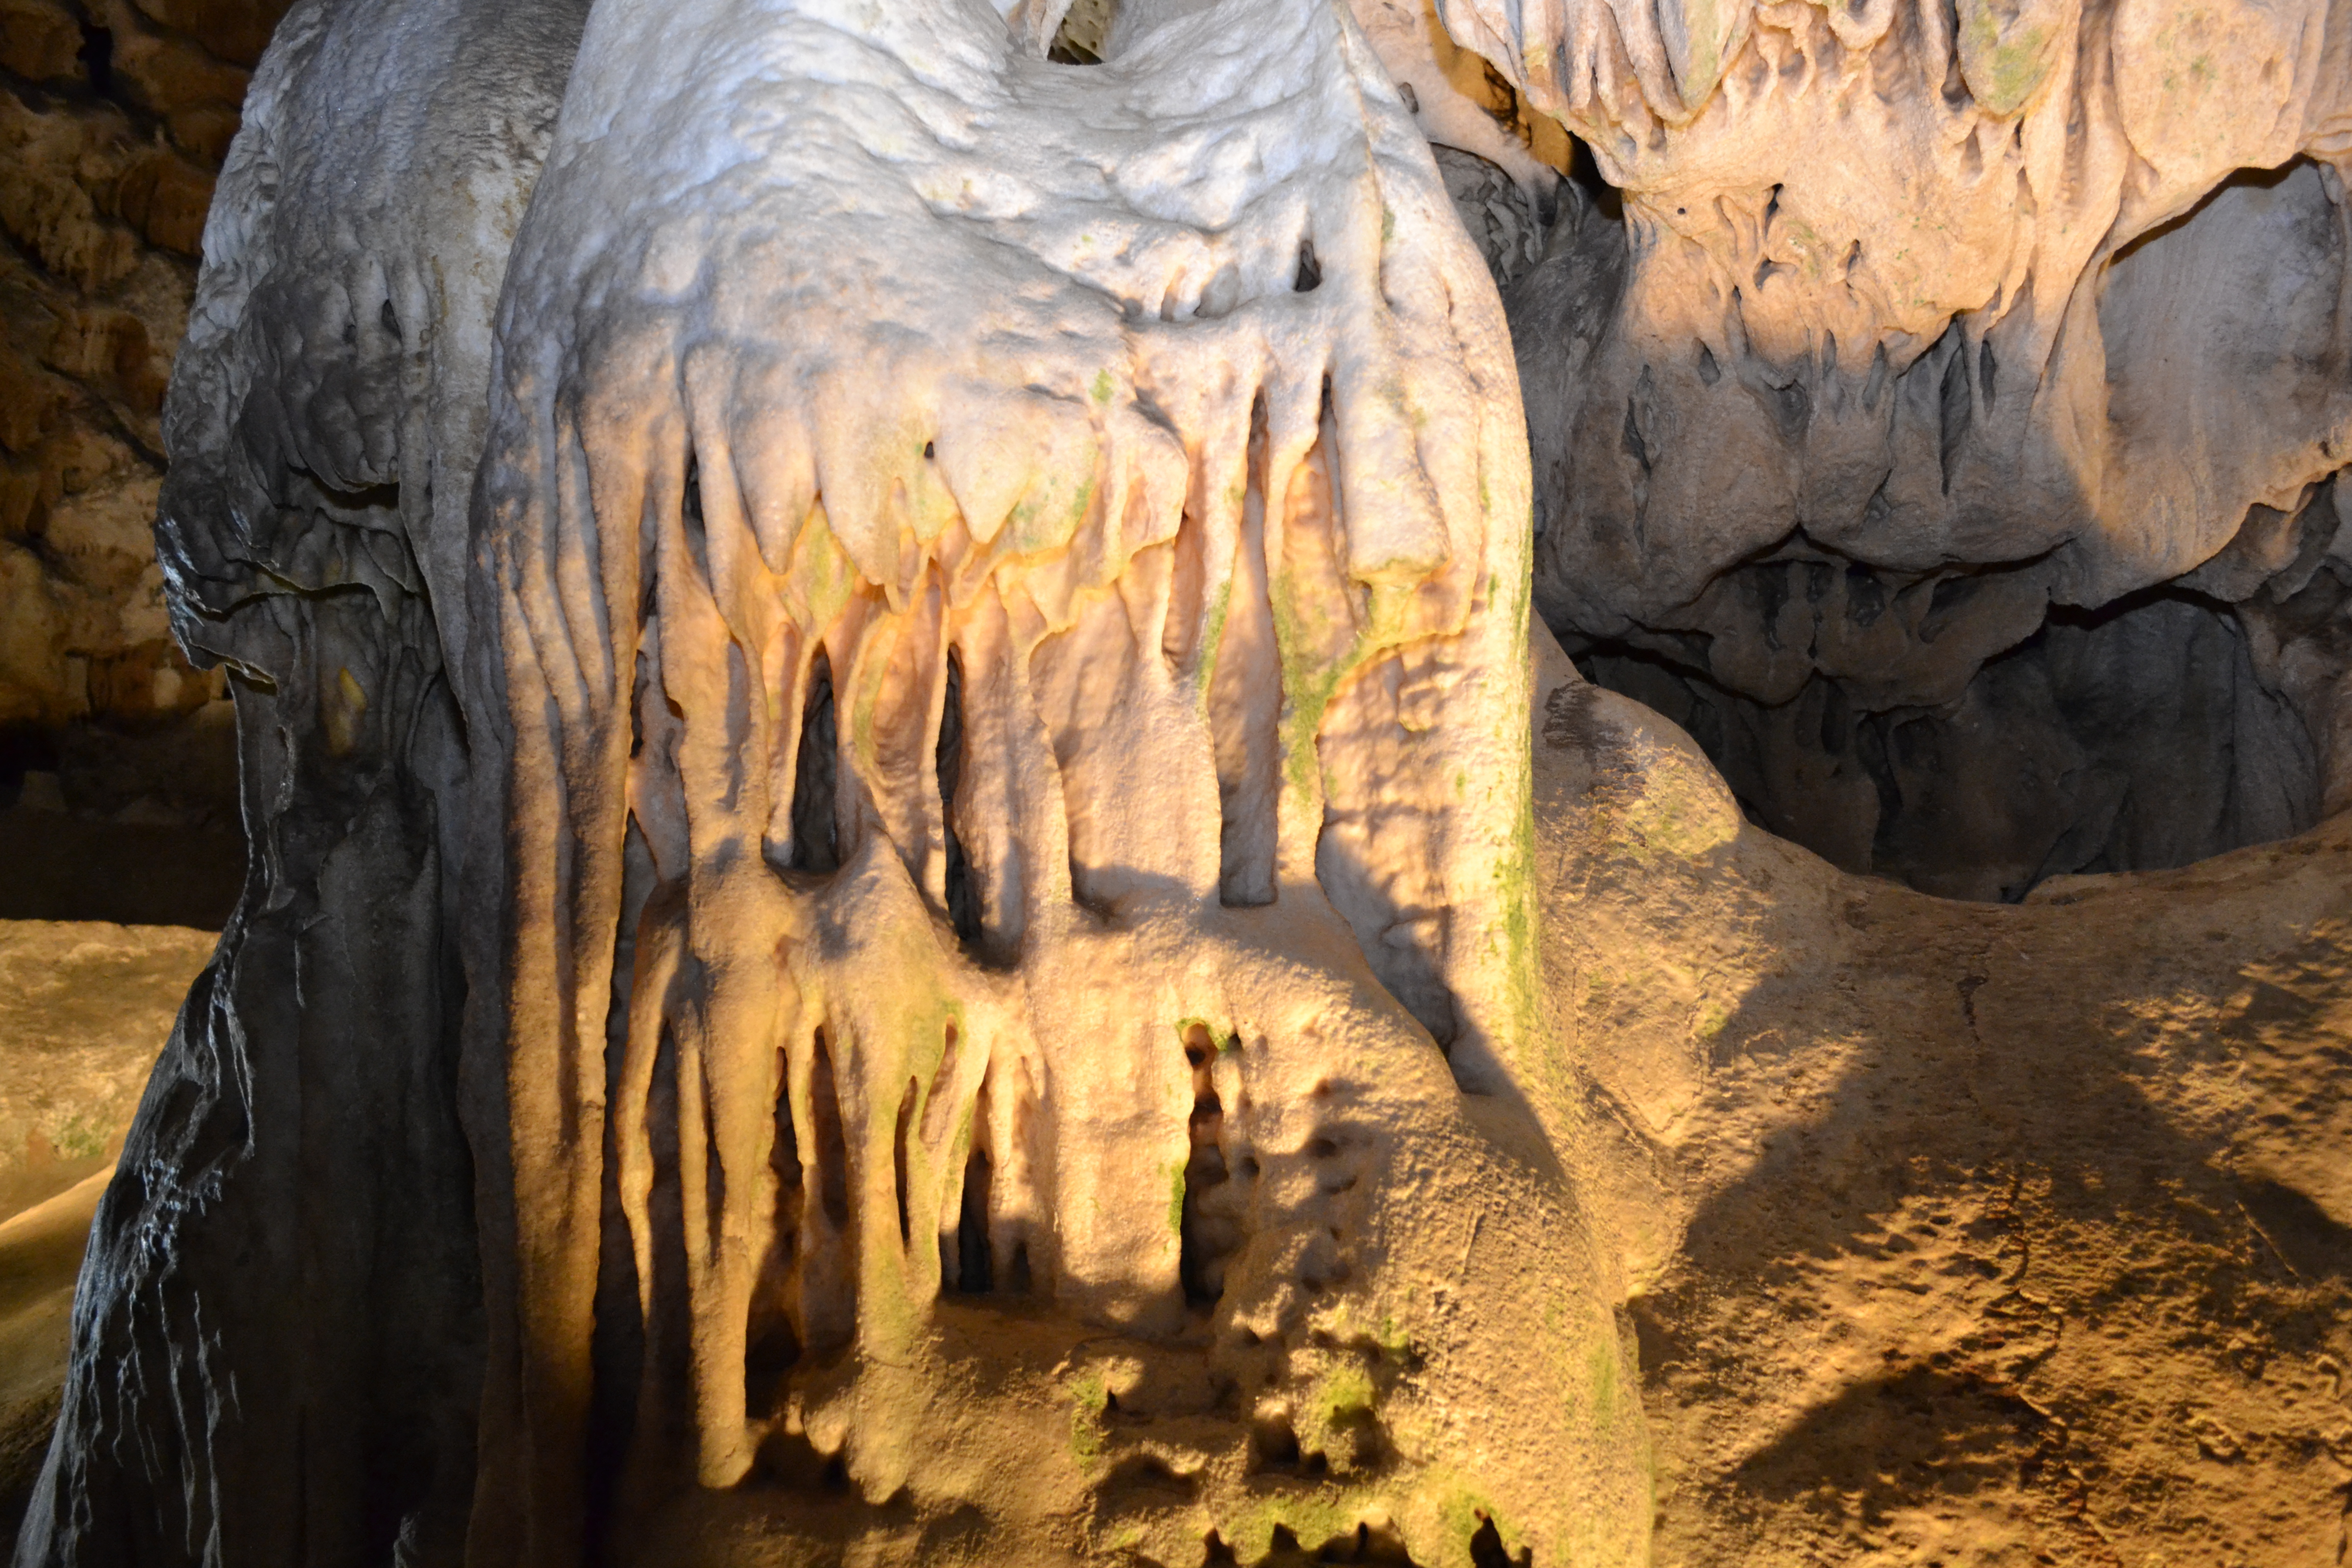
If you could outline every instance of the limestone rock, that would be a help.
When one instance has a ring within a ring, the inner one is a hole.
[[[1498,287],[1507,286],[1541,258],[1546,227],[1542,215],[1557,197],[1548,182],[1544,189],[1545,202],[1533,199],[1496,163],[1450,147],[1436,144],[1433,150],[1458,216],[1478,248]]]
[[[0,1219],[54,1196],[110,1165],[190,982],[215,945],[213,934],[177,927],[0,921],[0,1035],[8,1047],[0,1062]]]
[[[184,334],[213,172],[234,128],[246,73],[206,50],[231,45],[255,55],[276,10],[268,4],[211,17],[205,43],[121,5],[89,10],[14,0],[0,18],[8,69],[43,86],[0,92],[0,222],[15,243],[0,259],[0,836],[13,873],[0,891],[5,915],[222,921],[239,879],[233,730],[223,676],[195,669],[171,637],[152,534],[163,465],[160,409],[173,354]],[[54,775],[65,815],[18,802],[26,774]],[[177,853],[156,853],[170,826],[187,830]]]
[[[151,21],[167,31],[185,36],[226,64],[249,68],[257,62],[285,7],[280,0],[142,0],[139,8]]]
[[[169,927],[0,921],[0,1524],[14,1529],[36,1479],[56,1416],[66,1370],[69,1309],[90,1218],[179,1004],[214,944],[211,934]]]
[[[2186,37],[2137,13],[1448,6],[1478,64],[1411,7],[1190,0],[758,0],[586,7],[560,0],[303,0],[254,73],[159,427],[144,398],[175,264],[144,247],[191,196],[149,153],[206,147],[234,72],[145,19],[114,17],[121,101],[19,104],[0,130],[43,156],[0,205],[38,266],[17,359],[29,661],[56,651],[67,579],[122,597],[138,462],[169,444],[156,541],[173,636],[233,683],[250,871],[97,1206],[57,1430],[18,1543],[20,1563],[751,1564],[785,1561],[1525,1563],[2062,1557],[2164,1546],[2283,1563],[2343,1547],[2345,826],[2147,879],[2074,878],[2302,830],[2347,753],[2342,457],[2344,12],[2231,10],[2229,80],[2161,79]],[[1691,717],[1697,741],[1525,642],[1532,590],[1594,670]],[[1753,816],[1948,890],[2030,900],[1961,905],[1848,875],[1754,826]],[[90,658],[76,700],[166,700],[162,668]],[[109,763],[25,770],[18,809],[52,816]],[[1522,388],[1543,488],[1534,565]]]
[[[100,0],[95,9],[110,37],[110,80],[129,103],[163,120],[173,142],[201,163],[216,166],[226,153],[247,83],[247,71],[218,60],[201,45],[154,26],[142,10],[124,0]]]
[[[1849,864],[1948,887],[1970,877],[1972,841],[1944,837],[1948,803],[1919,795],[1857,725],[1912,734],[1915,749],[1950,759],[1976,746],[1977,713],[2013,701],[2014,676],[1978,673],[2074,615],[2096,618],[2196,570],[2263,518],[2296,514],[2351,450],[2351,217],[2337,162],[2352,143],[2352,26],[2342,7],[2234,11],[2194,47],[2158,5],[2095,17],[2063,4],[2027,12],[1740,5],[1649,16],[1565,4],[1446,5],[1448,25],[1585,142],[1623,205],[1622,222],[1570,199],[1550,254],[1512,296],[1538,481],[1539,603],[1580,658],[1590,654],[1719,728],[1702,736],[1758,816]],[[2113,858],[2098,798],[2040,807],[2017,876],[2158,863],[2243,842],[2254,827],[2176,834],[2158,859]],[[2226,700],[2189,640],[2137,644],[2148,681],[2207,683],[2201,701]],[[2286,691],[2267,671],[2263,682],[2312,739],[2329,726],[2345,669]],[[2315,740],[2290,795],[2343,799],[2331,741]],[[2230,789],[2228,755],[2207,747],[2205,788]],[[2100,747],[2069,718],[2054,757]],[[2208,46],[2231,61],[2220,76],[2179,63]],[[1850,800],[1833,810],[1811,804],[1826,778]]]
[[[32,82],[72,81],[80,78],[83,39],[75,12],[55,0],[7,0],[0,5],[0,67]]]
[[[1541,199],[1570,164],[1570,137],[1556,120],[1529,109],[1508,79],[1446,33],[1432,0],[1350,0],[1350,10],[1423,133],[1436,146],[1469,154],[1501,170],[1531,203]]]
[[[0,174],[0,225],[49,272],[87,294],[122,282],[136,263],[136,239],[125,229],[107,223],[87,183],[101,183],[120,133],[105,114],[39,114],[12,95],[0,97],[0,147],[7,153]]]
[[[465,765],[443,656],[462,626],[453,607],[437,628],[425,599],[461,605],[464,552],[462,516],[484,410],[429,397],[436,373],[454,385],[487,385],[490,319],[504,255],[544,144],[579,20],[571,6],[444,5],[392,26],[383,8],[311,5],[293,14],[249,92],[163,424],[176,459],[157,503],[158,551],[180,644],[201,661],[239,672],[238,792],[255,862],[215,955],[194,987],[94,1224],[73,1374],[18,1548],[25,1560],[273,1562],[458,1558],[470,1509],[481,1336],[470,1152],[457,1121],[457,1019],[465,982],[452,926]],[[117,1445],[107,1433],[202,1435]],[[342,68],[305,76],[321,53]]]
[[[15,1531],[39,1474],[57,1416],[68,1368],[70,1311],[92,1215],[113,1172],[110,1164],[65,1190],[0,1223],[0,1526]]]
[[[1381,1530],[1433,1564],[1472,1561],[1481,1508],[1509,1551],[1636,1562],[1647,1515],[1622,1347],[1574,1190],[1528,1110],[1556,1066],[1532,1026],[1529,911],[1522,900],[1525,478],[1503,318],[1429,150],[1343,9],[1240,1],[1124,9],[1097,67],[1038,59],[1056,16],[817,3],[594,14],[509,272],[467,635],[485,660],[481,820],[516,826],[476,848],[499,957],[476,975],[470,1040],[501,1071],[513,1184],[484,1280],[493,1322],[482,1487],[521,1505],[476,1519],[481,1562],[571,1562],[598,1480],[579,1458],[618,1422],[611,1549],[648,1561],[749,1561],[755,1530],[894,1554],[968,1518],[996,1562],[1138,1550],[1159,1561]],[[831,1465],[868,1505],[805,1515],[782,1500]],[[1039,1381],[1075,1404],[1075,1451],[1035,1446]],[[654,54],[682,63],[670,99],[645,90]]]
[[[1538,871],[1549,908],[1580,912],[1546,924],[1546,968],[1613,1126],[1605,1192],[1627,1257],[1659,1471],[1658,1561],[1674,1563],[2209,1560],[2284,1565],[2331,1561],[2343,1546],[2352,1201],[2341,1155],[2352,1135],[2352,1082],[2339,1044],[2352,1018],[2352,820],[2179,872],[2053,881],[2019,909],[1950,903],[1837,870],[1742,822],[1689,739],[1632,701],[1579,681],[1561,660],[1538,680]]]

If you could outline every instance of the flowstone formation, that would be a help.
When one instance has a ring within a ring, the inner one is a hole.
[[[1538,605],[1590,673],[1689,726],[1761,823],[1853,870],[1878,869],[1947,896],[2014,898],[2048,875],[2168,866],[2301,829],[2352,801],[2352,648],[2344,631],[2352,550],[2344,467],[2352,447],[2352,9],[2323,0],[2279,7],[1940,4],[1664,5],[1638,14],[1594,3],[1441,5],[1448,28],[1591,148],[1609,209],[1575,200],[1543,263],[1511,296],[1536,469]]]
[[[240,793],[250,850],[245,890],[158,1063],[89,1235],[62,1411],[17,1546],[26,1563],[453,1561],[471,1509],[481,1338],[471,1152],[460,1122],[457,1028],[466,994],[456,915],[467,810],[466,730],[449,673],[463,655],[467,492],[482,437],[491,308],[579,32],[572,6],[390,2],[298,5],[255,75],[205,237],[205,263],[163,418],[172,454],[156,530],[178,637],[193,659],[227,670],[237,705]]]
[[[1133,1549],[1160,1561],[1381,1530],[1426,1563],[1465,1561],[1480,1522],[1547,1559],[1632,1560],[1647,1528],[1637,1414],[1608,1397],[1622,1357],[1599,1258],[1542,1142],[1526,862],[1525,467],[1499,302],[1396,95],[1339,8],[1231,3],[1192,14],[1122,11],[1099,68],[1038,60],[992,12],[963,6],[730,5],[595,12],[509,275],[478,504],[474,623],[496,692],[497,965],[478,973],[473,1048],[503,1063],[512,1208],[486,1250],[491,1332],[478,1559],[569,1562],[603,1487],[626,1552],[651,1560],[732,1560],[785,1534],[880,1536],[916,1551],[969,1533],[992,1561]],[[770,1502],[832,1474],[852,1502]]]
[[[1301,1541],[1453,1563],[1496,1552],[1636,1562],[1650,1526],[1644,1444],[1615,1284],[1553,1144],[1578,1126],[1573,1079],[1539,1027],[1528,863],[1526,447],[1501,304],[1406,107],[1342,7],[1125,8],[1092,67],[1045,59],[1060,18],[952,5],[604,7],[386,4],[298,7],[253,87],[169,413],[176,461],[158,530],[185,642],[238,680],[256,874],[167,1054],[96,1228],[64,1418],[23,1540],[26,1561],[764,1561],[778,1552],[1263,1558]]]
[[[17,1547],[24,1568],[128,1564],[1414,1563],[1424,1567],[2050,1553],[2190,1533],[2218,1559],[2341,1557],[2344,1321],[2341,827],[2108,898],[2060,882],[2026,911],[1952,905],[1850,877],[1761,832],[1675,727],[1576,676],[1534,616],[1562,625],[1592,670],[1692,719],[1755,815],[1947,890],[1979,894],[2297,829],[2339,778],[2343,556],[2345,12],[2246,15],[2225,62],[2179,67],[2200,142],[2144,85],[2172,35],[2124,11],[1417,9],[1400,1],[302,0],[253,79],[169,402],[158,542],[182,646],[235,689],[251,866],[238,910],[182,1014],[93,1224],[58,1424]],[[1929,1454],[1892,1480],[1836,1425],[1857,1410]],[[2209,1426],[2230,1477],[2194,1476],[2162,1443]],[[2023,786],[1975,732],[2053,763]]]

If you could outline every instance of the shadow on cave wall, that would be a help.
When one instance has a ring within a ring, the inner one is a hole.
[[[247,864],[236,799],[237,763],[233,705],[223,699],[167,724],[92,721],[58,727],[27,724],[0,729],[0,920],[96,921],[222,930],[236,902]]]
[[[1960,321],[1891,376],[1843,368],[1833,339],[1788,365],[1696,347],[1653,320],[1664,306],[1635,287],[1651,245],[1583,182],[1569,187],[1543,262],[1507,289],[1536,461],[1537,605],[1587,679],[1660,710],[1699,741],[1755,823],[1853,872],[1887,876],[1943,897],[2012,901],[2055,875],[2167,868],[2299,832],[2352,801],[2352,479],[2326,476],[2342,413],[2352,260],[2341,182],[2302,160],[2226,180],[2194,210],[2135,240],[2091,278],[2110,424],[2087,470],[2018,388],[1999,319]],[[2292,500],[2220,515],[2284,484]]]
[[[1811,1108],[1763,1138],[1742,1173],[1700,1205],[1668,1277],[1632,1306],[1649,1400],[1723,1415],[1709,1444],[1727,1468],[1683,1476],[1677,1515],[1708,1540],[1795,1532],[1885,1548],[1899,1514],[1944,1520],[1980,1501],[2053,1561],[2132,1562],[2131,1537],[2210,1546],[2214,1560],[2289,1561],[2342,1521],[2336,1470],[2298,1496],[2294,1478],[2331,1427],[2326,1397],[2298,1405],[2294,1379],[2343,1355],[2352,1231],[2251,1157],[2242,1134],[2261,1121],[2321,1138],[2352,1079],[2338,1042],[2352,1024],[2342,895],[2317,925],[2205,895],[2146,888],[2092,914],[2054,902],[1965,911],[1863,889],[1843,903],[1853,950],[1756,989],[1716,1039],[1717,1068],[1850,1045],[1847,1069]],[[1765,1408],[1808,1350],[1884,1339],[1879,1363],[1811,1405],[1790,1405],[1744,1453],[1719,1432]],[[2289,1086],[2297,1105],[2204,1101],[2181,1087],[2198,1072],[2324,1059]],[[2352,854],[2352,834],[2326,828],[2280,853]],[[2235,1467],[2218,1486],[2172,1487],[2200,1465]]]
[[[2019,645],[1986,661],[1954,700],[1864,709],[1846,683],[1816,672],[1790,700],[1767,705],[1647,648],[1593,642],[1575,660],[1587,679],[1640,700],[1690,731],[1724,775],[1751,821],[1855,873],[1876,872],[1944,897],[2013,901],[2051,876],[2175,868],[2251,844],[2293,837],[2321,817],[2322,759],[2302,715],[2256,664],[2253,638],[2232,605],[2168,585],[2090,612],[2055,609]],[[1864,568],[1811,561],[1742,570],[1741,591],[1760,600],[1793,591],[1857,619],[1887,613],[1892,594]],[[2352,584],[2323,569],[2291,601],[2316,622],[2341,624]],[[1977,578],[1946,578],[1920,595],[1929,641],[1937,612],[1980,589]]]

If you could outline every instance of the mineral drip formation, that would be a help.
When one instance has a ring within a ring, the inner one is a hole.
[[[2333,4],[1724,4],[1357,0],[300,0],[253,77],[168,402],[158,544],[181,645],[236,691],[251,873],[152,1081],[90,1236],[61,1412],[16,1554],[22,1568],[718,1568],[787,1563],[1626,1565],[1734,1516],[1767,1427],[1801,1460],[1856,1390],[1956,1389],[2042,1447],[1948,1474],[2063,1477],[2065,1529],[2110,1485],[2063,1445],[2117,1428],[2086,1312],[2183,1389],[2232,1377],[2151,1303],[2209,1264],[2152,1267],[2091,1177],[2097,1116],[2131,1129],[2147,1234],[2231,1254],[2302,1270],[2244,1311],[2342,1352],[2323,1297],[2342,1223],[2323,1072],[2342,943],[2319,837],[2291,845],[2301,868],[2183,873],[2183,907],[2137,927],[2133,891],[2011,911],[1860,884],[1758,829],[1979,900],[2297,831],[2352,790],[2352,9]],[[2067,931],[2198,931],[2196,970],[2138,952],[2097,1017]],[[2302,1465],[2274,1512],[2308,1536],[2323,1440],[2248,1436]],[[1689,721],[1733,786],[1670,724],[1577,676],[1539,620],[1591,673]],[[1864,1245],[1900,1207],[1965,1238]],[[2079,999],[2066,1062],[2032,1028]],[[1767,1384],[1820,1401],[1721,1415]],[[2214,1151],[2259,1120],[2270,1165]],[[2080,1227],[2027,1234],[2060,1187]]]
[[[1088,1496],[1100,1529],[1173,1559],[1221,1542],[1261,1555],[1286,1494],[1253,1476],[1303,1453],[1425,1561],[1459,1561],[1485,1508],[1549,1558],[1636,1550],[1639,1482],[1618,1423],[1545,1372],[1498,1401],[1503,1357],[1582,1369],[1620,1355],[1580,1221],[1555,1179],[1509,1221],[1540,1294],[1447,1302],[1464,1237],[1443,1215],[1503,1157],[1465,1097],[1495,1099],[1536,1136],[1519,1079],[1534,1067],[1526,742],[1527,479],[1508,341],[1492,286],[1388,79],[1339,9],[1236,1],[1154,24],[1125,15],[1107,64],[1081,70],[1031,58],[993,13],[956,5],[706,5],[594,13],[502,304],[473,612],[500,697],[499,962],[477,1021],[505,1055],[515,1252],[491,1265],[490,1422],[475,1550],[489,1561],[568,1561],[588,1506],[582,1456],[606,1401],[630,1435],[613,1478],[657,1555],[720,1529],[715,1496],[826,1464],[866,1503],[986,1510],[1004,1551]],[[1001,1307],[1108,1335],[1045,1357],[1004,1356]],[[1038,1450],[1034,1394],[988,1389],[1003,1376],[1065,1378],[1064,1441]],[[1497,1444],[1542,1464],[1464,1464]]]

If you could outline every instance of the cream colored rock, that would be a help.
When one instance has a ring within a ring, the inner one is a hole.
[[[1446,32],[1431,0],[1351,0],[1351,12],[1421,131],[1433,144],[1475,154],[1506,172],[1531,201],[1548,201],[1559,175],[1566,173],[1571,157],[1568,137],[1556,120],[1526,111],[1514,92],[1479,57],[1460,46]]]
[[[2282,1562],[2324,1535],[2337,1227],[2331,868],[1967,910],[1842,877],[1758,831],[1695,747],[1537,653],[1529,692],[1528,468],[1496,277],[1523,267],[1542,176],[1446,96],[1423,110],[1496,157],[1445,168],[1349,7],[1256,0],[1092,6],[714,0],[578,11],[560,0],[313,0],[257,71],[170,404],[162,551],[180,636],[236,670],[254,870],[97,1213],[58,1431],[18,1553],[32,1563],[1280,1563],[1304,1553],[1441,1563],[1685,1561],[2072,1552],[2079,1522]],[[2325,349],[2333,187],[2315,165],[2229,191],[2109,268],[2105,300],[2147,363],[2196,361],[2196,388],[2326,424],[2333,404],[2263,379],[2254,331]],[[2267,629],[2246,678],[2324,691],[2331,667],[2318,495],[2297,485],[2201,584]],[[1609,387],[1627,241],[1580,198],[1516,289],[1565,321],[1536,403]],[[2049,582],[2004,577],[1943,643],[1933,574],[1833,655],[1860,678],[1944,679],[2047,605]],[[1888,108],[1878,141],[1952,171],[1944,121],[2005,126],[2034,107],[1959,108],[1977,44],[1945,42],[1961,70],[1836,79]],[[1915,357],[1903,460],[2000,465],[1937,399],[2007,387],[1974,340]],[[1756,684],[1808,682],[1806,617],[1863,592],[1836,575],[1723,631]],[[1796,158],[1825,94],[1772,77],[1736,151]],[[1402,71],[1463,89],[1463,59],[1411,12],[1370,12]],[[2277,465],[2145,414],[2198,484]],[[1690,83],[1746,55],[1717,16],[1658,43]],[[1654,468],[1665,399],[1601,412],[1610,452]],[[1751,362],[1690,356],[1691,376],[1795,408]],[[1989,225],[1944,259],[1964,282],[2001,272]],[[2236,1470],[2209,1485],[2161,1446],[2180,1431]],[[1923,10],[1879,58],[1909,70],[1938,21]],[[1746,414],[1720,422],[1719,472],[1759,450]],[[2245,983],[2221,1026],[2203,1004],[2221,965]],[[1927,1481],[1877,1479],[1877,1451],[1916,1453]],[[1750,561],[1801,585],[1819,561]],[[1776,527],[1813,515],[1764,489]]]
[[[512,824],[496,923],[509,933],[478,1040],[503,1056],[514,1160],[515,1264],[490,1272],[491,1310],[514,1313],[513,1351],[492,1362],[484,1476],[473,1550],[485,1561],[569,1561],[583,1517],[580,1446],[619,1365],[594,1358],[592,1321],[628,1312],[646,1336],[617,1537],[657,1560],[742,1559],[761,1487],[834,1466],[875,1511],[761,1523],[865,1549],[969,1517],[992,1562],[1138,1550],[1163,1561],[1379,1529],[1429,1563],[1465,1563],[1483,1512],[1515,1552],[1634,1562],[1647,1529],[1638,1417],[1582,1216],[1524,1103],[1541,1074],[1525,879],[1524,470],[1503,319],[1423,142],[1344,8],[1229,4],[1126,11],[1099,68],[1037,61],[990,14],[949,5],[701,7],[593,16],[509,279],[476,624],[498,630],[511,733],[495,812]],[[645,92],[653,57],[697,61],[671,98]],[[628,1221],[628,1258],[595,1226],[605,1190]]]
[[[2340,1555],[2352,1422],[2343,1370],[2352,1357],[2352,1194],[2345,1180],[2352,1093],[2341,1047],[2352,1011],[2352,819],[2178,872],[2048,883],[2023,909],[1954,903],[1848,875],[1741,822],[1694,744],[1634,702],[1581,683],[1561,660],[1537,676],[1538,878],[1548,907],[1580,912],[1546,922],[1545,966],[1563,1022],[1609,1110],[1588,1187],[1625,1257],[1658,1465],[1660,1563],[2216,1561],[2289,1567]]]
[[[2326,487],[2352,450],[2352,215],[2342,180],[2352,137],[2352,23],[2343,6],[2081,6],[1482,4],[1441,6],[1454,33],[1584,141],[1622,204],[1622,221],[1576,202],[1512,300],[1536,470],[1538,604],[1577,655],[1633,661],[1595,670],[1698,732],[1759,818],[1852,870],[1883,870],[1937,893],[2013,898],[2044,874],[2167,866],[2308,826],[2352,786],[2331,738],[2352,668],[2314,624],[2340,618],[2338,579],[2283,571],[2272,587],[2304,648],[2292,681],[2262,662],[2263,608],[2199,617],[2195,573],[2244,535],[2330,507]],[[2116,723],[2082,717],[2162,704],[2168,691],[2209,713]],[[2158,597],[2171,602],[2084,650],[2056,647]],[[2178,799],[2170,822],[2138,821],[2145,801]]]

